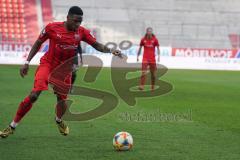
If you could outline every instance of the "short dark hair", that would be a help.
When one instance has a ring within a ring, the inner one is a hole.
[[[153,32],[153,28],[151,27],[147,27],[146,32],[148,31],[147,30],[151,29]],[[152,32],[152,36],[155,37],[155,36]],[[145,37],[147,37],[147,32],[145,35]]]
[[[83,13],[83,12],[81,8],[77,6],[73,6],[69,9],[68,14],[69,15],[81,15],[82,17]]]
[[[149,29],[153,31],[153,28],[151,27],[147,27],[146,30],[147,32]]]

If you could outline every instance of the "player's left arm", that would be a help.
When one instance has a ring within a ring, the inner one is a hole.
[[[157,52],[158,56],[157,61],[160,62],[160,50],[158,45],[157,48]]]
[[[79,28],[82,29],[82,34],[83,38],[82,40],[86,42],[98,51],[105,53],[112,53],[112,54],[121,58],[122,56],[121,51],[119,50],[111,49],[104,45],[96,41],[95,37],[92,36],[89,30],[85,29]]]
[[[94,48],[98,51],[105,53],[112,53],[112,54],[121,58],[122,56],[122,54],[120,50],[111,49],[104,45],[96,41],[96,42],[93,43],[92,46]]]
[[[158,55],[157,62],[160,62],[160,51],[159,46],[160,46],[157,38],[155,38],[155,45],[157,48],[157,53]]]

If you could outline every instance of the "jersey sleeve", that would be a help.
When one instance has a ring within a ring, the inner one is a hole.
[[[42,41],[43,42],[50,38],[49,34],[50,30],[50,24],[48,24],[41,32],[38,38],[38,40]]]
[[[159,46],[159,43],[157,38],[155,38],[155,44],[154,42],[155,46]]]
[[[144,45],[144,39],[142,38],[139,45],[142,46]]]
[[[96,38],[94,38],[91,34],[89,30],[85,29],[84,28],[83,35],[83,39],[82,40],[90,45],[94,44],[96,42]]]

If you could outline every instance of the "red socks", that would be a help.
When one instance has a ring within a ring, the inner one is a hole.
[[[142,74],[140,82],[140,86],[142,86],[143,87],[145,83],[146,75],[144,74]]]
[[[64,102],[59,102],[56,106],[56,114],[57,118],[61,119],[67,108],[67,105],[65,104],[65,100]]]
[[[27,97],[20,103],[16,114],[14,120],[15,123],[18,123],[25,115],[32,107],[32,102],[30,100],[29,96]]]

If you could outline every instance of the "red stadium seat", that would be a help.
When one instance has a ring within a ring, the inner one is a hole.
[[[14,9],[18,8],[18,4],[17,3],[13,3],[13,7]]]
[[[39,31],[38,30],[35,34],[35,29],[33,29],[38,27],[37,22],[37,17],[36,8],[35,8],[37,4],[36,4],[35,0],[0,0],[0,40],[4,42],[4,41],[11,42],[27,42],[25,41],[32,42],[36,37],[36,33],[37,35]],[[31,5],[29,5],[26,9],[26,4],[28,4],[31,3]],[[29,14],[33,15],[35,16],[29,16]],[[31,26],[27,28],[26,27],[26,26]],[[27,17],[27,22],[26,20]]]
[[[19,21],[19,22],[23,24],[24,22],[24,18],[20,18]]]

